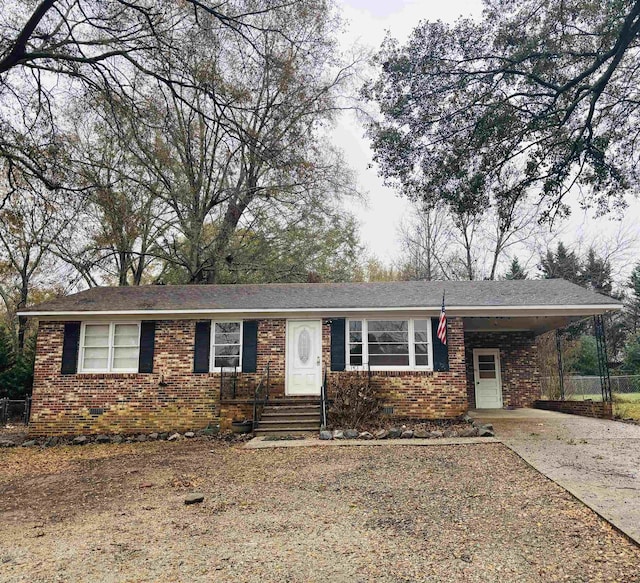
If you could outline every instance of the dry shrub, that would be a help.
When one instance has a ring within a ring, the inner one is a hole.
[[[362,429],[375,424],[379,419],[382,409],[380,402],[373,387],[368,383],[366,378],[352,378],[334,382],[333,392],[334,398],[328,413],[328,422],[332,427]]]

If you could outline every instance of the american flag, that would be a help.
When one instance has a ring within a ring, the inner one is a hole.
[[[443,344],[447,345],[447,324],[445,308],[445,297],[443,292],[442,306],[437,331],[437,337]]]

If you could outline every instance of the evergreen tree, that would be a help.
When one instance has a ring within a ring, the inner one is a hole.
[[[640,374],[640,336],[636,336],[633,340],[626,345],[622,370],[627,374]]]
[[[21,399],[30,394],[33,382],[33,371],[35,356],[35,335],[27,338],[23,350],[18,355],[14,350],[14,345],[10,334],[4,326],[0,326],[0,398],[8,397],[14,399]]]
[[[580,270],[582,280],[580,283],[596,292],[611,296],[613,285],[611,271],[611,265],[607,259],[597,256],[595,251],[592,246],[588,251],[586,260]]]
[[[636,337],[640,331],[640,263],[635,266],[632,272],[627,286],[630,288],[630,294],[626,303],[626,327],[633,336]]]
[[[555,254],[552,250],[548,249],[545,256],[541,257],[541,263],[540,268],[543,273],[543,277],[547,279],[556,278],[561,278],[579,284],[583,284],[581,270],[580,261],[575,252],[568,250],[562,242],[559,242]]]
[[[505,275],[505,279],[510,280],[514,280],[527,279],[527,274],[522,267],[519,262],[517,257],[514,257],[511,263],[509,270]]]

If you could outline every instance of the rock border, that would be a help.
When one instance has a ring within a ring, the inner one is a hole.
[[[449,429],[442,431],[411,430],[404,427],[397,427],[393,426],[388,429],[381,429],[372,433],[368,431],[364,431],[360,432],[354,429],[321,429],[319,435],[320,440],[339,440],[354,439],[369,440],[374,439],[378,440],[393,439],[430,439],[464,437],[495,437],[495,431],[493,425],[488,423],[482,423],[466,415],[463,419],[469,426],[463,430]]]
[[[92,444],[106,444],[139,443],[160,441],[172,442],[190,440],[196,441],[211,440],[230,442],[245,442],[252,438],[254,434],[238,434],[230,432],[220,432],[217,427],[183,432],[172,431],[132,434],[107,434],[64,436],[58,436],[31,438],[27,435],[25,439],[13,440],[9,438],[0,439],[0,448],[25,447],[39,447],[44,448],[60,446],[82,446]]]

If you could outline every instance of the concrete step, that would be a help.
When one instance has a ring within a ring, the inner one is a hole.
[[[303,408],[295,409],[287,408],[277,409],[269,408],[265,408],[263,411],[262,416],[279,415],[291,416],[306,415],[320,415],[320,408]]]
[[[293,415],[289,414],[263,414],[261,418],[260,422],[269,421],[278,421],[282,422],[293,421],[308,420],[311,422],[315,422],[320,418],[319,414],[314,412],[314,413],[297,414]]]
[[[281,398],[275,399],[271,398],[268,402],[268,406],[303,406],[307,405],[314,406],[320,406],[321,402],[319,398]]]
[[[285,421],[271,421],[259,420],[258,429],[294,429],[310,427],[314,429],[319,429],[320,425],[319,419],[314,421],[315,420],[301,419],[303,420]]]
[[[275,435],[279,436],[284,435],[298,435],[308,433],[318,434],[319,429],[315,427],[301,427],[294,429],[263,429],[259,428],[254,431],[255,435],[263,436],[268,435]]]

